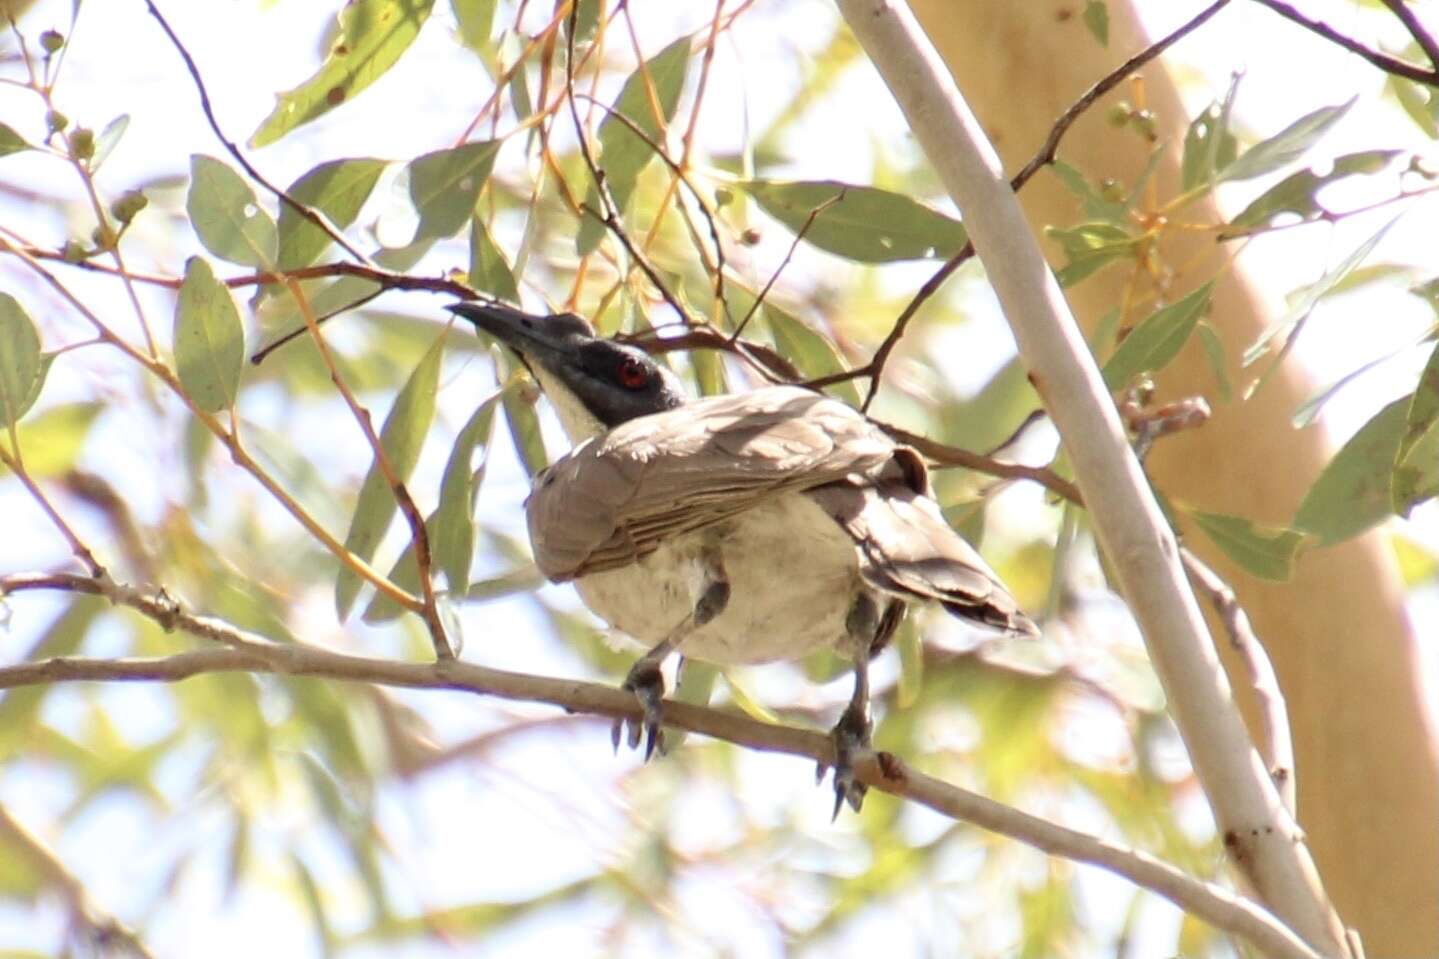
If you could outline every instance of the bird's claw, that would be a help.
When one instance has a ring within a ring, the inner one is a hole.
[[[833,780],[835,795],[835,804],[832,818],[836,818],[846,802],[856,812],[860,811],[867,787],[855,778],[854,764],[857,754],[870,748],[871,742],[871,725],[865,709],[852,706],[844,711],[831,733],[834,748],[835,762]],[[826,767],[822,762],[817,769],[817,781],[823,778]]]
[[[644,758],[647,762],[657,749],[661,749],[663,741],[661,728],[664,687],[663,677],[658,664],[641,659],[630,671],[621,687],[635,696],[642,708],[642,717],[638,720],[617,719],[612,728],[612,742],[617,752],[622,737],[626,738],[628,745],[631,749],[639,747],[643,735],[645,744]]]

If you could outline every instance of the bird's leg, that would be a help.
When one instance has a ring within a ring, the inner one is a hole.
[[[874,596],[866,591],[859,591],[845,620],[852,652],[855,676],[854,690],[849,703],[831,732],[835,756],[834,779],[835,799],[834,818],[846,802],[858,813],[867,788],[855,779],[853,765],[857,753],[870,747],[871,725],[869,714],[869,690],[868,667],[877,636],[882,629],[893,629],[889,615],[882,616]],[[821,778],[826,768],[821,763],[817,772]]]
[[[631,668],[621,687],[634,694],[641,705],[643,713],[640,722],[630,724],[628,742],[631,748],[638,747],[643,732],[645,743],[644,757],[647,761],[661,744],[662,703],[665,690],[661,667],[665,658],[692,631],[703,626],[720,614],[728,603],[731,588],[718,561],[706,562],[705,573],[706,584],[691,612],[659,643],[640,658]],[[627,721],[620,718],[612,727],[612,740],[617,749]]]

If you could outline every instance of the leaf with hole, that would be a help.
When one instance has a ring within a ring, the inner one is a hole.
[[[278,243],[275,223],[260,206],[251,187],[225,163],[208,156],[197,154],[191,157],[191,177],[186,204],[187,213],[201,242],[210,253],[229,262],[266,269],[274,265]]]
[[[1176,357],[1193,332],[1208,306],[1214,283],[1209,281],[1175,302],[1159,309],[1135,327],[1120,344],[1103,368],[1103,376],[1106,386],[1112,391],[1126,387],[1141,374],[1159,371]]]
[[[639,175],[654,157],[655,145],[660,144],[663,130],[674,117],[690,57],[690,39],[686,35],[673,42],[631,74],[611,108],[645,135],[640,136],[629,125],[607,113],[599,128],[597,164],[603,171],[607,188],[619,212],[623,212],[634,189]],[[576,242],[577,253],[585,256],[596,249],[605,231],[603,223],[593,215],[584,215],[581,220]],[[590,210],[600,214],[604,209],[592,181],[586,191],[585,205]]]
[[[1358,430],[1338,451],[1316,479],[1298,507],[1292,525],[1315,535],[1321,545],[1331,545],[1360,534],[1392,513],[1391,487],[1395,461],[1404,430],[1410,398],[1406,396],[1387,405]]]
[[[1286,581],[1292,578],[1295,559],[1306,538],[1305,533],[1295,529],[1262,525],[1243,517],[1192,510],[1187,513],[1195,523],[1229,558],[1246,571],[1259,578],[1272,581]]]
[[[15,298],[5,293],[0,293],[0,427],[7,428],[14,424],[27,412],[39,394],[49,362],[42,356],[39,335],[34,323]]]
[[[949,259],[963,248],[968,237],[961,222],[936,211],[907,196],[878,188],[827,181],[747,180],[735,184],[753,197],[763,210],[797,234],[804,229],[804,240],[817,248],[860,262],[877,263],[919,259]]]
[[[456,234],[471,220],[478,197],[492,170],[499,141],[480,141],[426,154],[412,161],[408,167],[410,197],[419,217],[419,225],[413,242],[450,237]]]
[[[344,229],[353,223],[387,165],[387,161],[370,158],[330,160],[313,168],[297,179],[286,191],[293,199],[319,212],[338,228]],[[326,233],[299,213],[288,203],[281,201],[278,223],[278,267],[287,271],[312,265],[333,242]]]
[[[1233,78],[1223,99],[1212,104],[1192,120],[1186,132],[1181,163],[1181,188],[1188,193],[1213,182],[1218,173],[1233,162],[1238,152],[1238,145],[1230,127],[1230,119],[1240,77],[1237,73]]]
[[[202,410],[213,412],[232,407],[238,395],[239,382],[244,360],[244,339],[242,323],[229,289],[216,278],[208,263],[202,257],[191,257],[188,261],[177,301],[173,333],[174,349],[178,376],[187,393]]]
[[[1266,229],[1287,215],[1298,216],[1298,222],[1309,222],[1327,216],[1327,210],[1318,202],[1317,194],[1323,188],[1355,175],[1372,175],[1383,171],[1402,152],[1393,150],[1373,150],[1343,155],[1334,159],[1329,173],[1319,174],[1312,169],[1301,170],[1287,177],[1258,197],[1230,222],[1225,231],[1225,237]]]
[[[340,8],[338,34],[326,58],[316,73],[296,87],[280,95],[273,111],[262,122],[250,139],[249,146],[257,148],[276,141],[298,126],[312,121],[351,99],[385,74],[412,43],[432,11],[434,0],[351,0]]]
[[[417,462],[434,414],[445,336],[443,332],[425,354],[402,388],[386,418],[380,434],[381,446],[398,481],[407,481]],[[397,509],[395,496],[376,460],[366,475],[345,542],[346,549],[367,562],[372,558]],[[342,565],[336,583],[336,610],[342,620],[348,616],[361,585],[360,577],[348,567]]]

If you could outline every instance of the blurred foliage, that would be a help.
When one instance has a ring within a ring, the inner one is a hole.
[[[404,592],[419,589],[414,548],[373,452],[332,386],[338,376],[374,416],[385,452],[426,516],[441,600],[460,617],[477,662],[524,643],[568,671],[617,680],[629,664],[567,590],[541,589],[516,519],[522,478],[549,463],[551,429],[524,368],[462,331],[445,330],[431,300],[384,297],[373,278],[311,271],[287,284],[249,270],[298,269],[344,259],[330,234],[247,178],[227,154],[156,158],[157,170],[191,170],[182,191],[164,174],[118,187],[93,175],[105,155],[156,150],[116,117],[97,135],[62,119],[87,112],[83,86],[53,87],[58,60],[32,44],[0,67],[33,102],[5,99],[0,165],[37,153],[69,177],[62,208],[6,217],[0,314],[0,419],[5,511],[31,508],[14,472],[46,490],[114,575],[269,638],[417,659],[430,655],[422,623],[365,582],[353,560],[370,561]],[[471,942],[584,919],[596,952],[832,951],[876,921],[902,950],[979,956],[1121,954],[1156,899],[1128,888],[1123,903],[1100,901],[1084,870],[872,793],[862,815],[827,824],[827,793],[777,778],[774,765],[695,736],[641,771],[621,759],[592,776],[568,757],[607,749],[598,730],[571,745],[569,730],[490,702],[416,695],[288,677],[214,674],[144,691],[150,715],[140,720],[104,692],[31,685],[0,697],[0,797],[51,775],[64,782],[51,830],[59,839],[119,794],[139,800],[138,820],[169,838],[145,856],[145,893],[124,918],[174,937],[173,890],[200,860],[224,877],[217,910],[276,889],[313,925],[312,955]],[[828,23],[797,57],[799,75],[770,124],[740,147],[706,143],[700,114],[717,49],[746,24],[780,16],[772,4],[731,3],[678,16],[684,32],[641,46],[634,25],[656,6],[584,0],[572,24],[566,7],[477,0],[356,0],[326,35],[323,58],[254,131],[249,146],[303,139],[321,159],[287,189],[381,268],[450,292],[465,289],[576,310],[616,334],[672,333],[680,323],[743,335],[817,379],[864,365],[929,269],[964,246],[965,232],[918,157],[876,150],[874,183],[792,179],[787,152],[863,61],[852,36]],[[878,676],[877,744],[948,780],[1137,846],[1212,879],[1222,857],[1152,674],[1096,557],[1086,519],[1024,486],[948,469],[934,478],[945,507],[1046,625],[1046,640],[1023,648],[987,643],[924,611],[911,618]],[[1432,174],[1394,149],[1349,153],[1297,170],[1355,101],[1318,110],[1253,143],[1231,129],[1238,81],[1174,143],[1153,143],[1153,117],[1128,104],[1112,114],[1117,148],[1143,151],[1149,170],[1135,183],[1092,183],[1078,165],[1053,165],[1080,214],[1049,229],[1066,285],[1111,268],[1129,271],[1134,291],[1093,343],[1111,389],[1137,385],[1198,337],[1215,374],[1216,403],[1264,381],[1232,366],[1205,317],[1210,284],[1170,290],[1161,246],[1167,229],[1204,229],[1223,240],[1340,218],[1318,194],[1341,179],[1391,177],[1394,201],[1432,189]],[[1382,410],[1338,453],[1288,527],[1183,509],[1252,575],[1284,580],[1300,551],[1339,541],[1439,493],[1439,349],[1411,391]],[[1039,402],[1012,350],[973,383],[958,378],[949,353],[973,342],[985,284],[969,267],[923,310],[887,367],[876,414],[943,442],[983,451],[1005,442]],[[422,143],[379,142],[387,158],[325,156],[326,121],[387,124],[375,82],[411,52],[422,31],[440,30],[473,55],[487,97],[458,146],[449,127]],[[458,876],[419,878],[421,797],[454,768],[482,781],[445,787],[503,814],[476,824],[461,807],[431,830],[478,830],[498,853],[473,869],[503,875],[518,842],[580,844],[588,864],[495,894],[477,893]],[[12,596],[7,662],[71,655],[168,655],[201,643],[88,597],[65,598],[49,612]],[[686,672],[681,695],[824,728],[845,698],[839,662],[827,654],[795,667]],[[1322,299],[1404,275],[1366,262],[1387,226],[1304,289],[1243,363],[1282,363]],[[132,355],[101,349],[81,318],[54,319],[56,299],[10,249],[19,244],[66,285],[80,262],[102,272],[108,299],[96,318]],[[0,828],[0,898],[30,910],[54,884],[43,856]],[[667,354],[700,394],[761,382],[734,353]],[[1180,224],[1184,209],[1219,186],[1274,176],[1231,223]],[[1185,918],[1173,950],[1187,957],[1236,953],[1211,927]],[[243,354],[305,324],[323,319],[333,362],[305,336],[255,366]],[[1432,137],[1435,91],[1391,78],[1390,93]],[[1435,557],[1417,541],[1395,543],[1412,584],[1435,580]],[[1150,178],[1162,150],[1183,151],[1180,192],[1162,197]],[[297,509],[346,538],[338,556],[292,520]],[[1108,43],[1108,9],[1094,0],[1082,12],[1090,42]],[[573,137],[578,122],[606,179],[602,189]],[[1432,277],[1409,276],[1415,295],[1439,311]],[[412,229],[406,240],[381,227],[399,204]],[[867,384],[855,378],[827,388],[855,405]],[[292,502],[283,506],[253,480],[262,474]],[[165,363],[173,383],[142,372],[143,362]],[[535,783],[499,757],[518,750]],[[133,310],[118,274],[135,272]]]

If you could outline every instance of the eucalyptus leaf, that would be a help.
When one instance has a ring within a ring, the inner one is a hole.
[[[625,123],[608,114],[598,128],[599,154],[596,161],[603,170],[610,195],[621,212],[626,206],[641,172],[654,156],[654,144],[661,142],[662,132],[675,114],[689,61],[691,42],[686,35],[673,42],[634,71],[627,79],[611,109],[629,120],[644,136],[640,136]],[[581,219],[576,241],[577,253],[585,255],[595,250],[604,234],[604,224],[592,214]],[[595,186],[592,182],[587,190],[585,204],[590,211],[600,212],[603,208]]]
[[[178,378],[186,392],[201,409],[212,412],[232,407],[236,401],[244,358],[244,337],[242,323],[229,289],[216,278],[208,263],[199,256],[188,259],[176,306],[173,338]]]
[[[1231,221],[1226,231],[1226,237],[1271,227],[1281,217],[1287,214],[1297,216],[1300,222],[1309,222],[1320,218],[1327,213],[1317,199],[1318,192],[1325,187],[1355,175],[1370,175],[1384,171],[1401,152],[1393,150],[1371,150],[1341,156],[1334,159],[1329,173],[1319,174],[1312,169],[1301,170],[1285,178],[1253,201]]]
[[[1222,182],[1248,179],[1275,171],[1297,160],[1340,120],[1357,101],[1355,97],[1342,104],[1318,109],[1295,121],[1279,133],[1252,146],[1219,172],[1218,179]]]
[[[233,263],[267,269],[275,263],[278,242],[275,223],[260,206],[251,187],[225,163],[208,156],[197,154],[191,157],[191,178],[186,203],[187,213],[202,244],[215,256]]]
[[[0,123],[0,157],[34,148],[12,128],[4,123]]]
[[[492,48],[492,34],[498,0],[451,0],[451,6],[459,28],[459,36],[464,45],[473,50],[487,52]]]
[[[1102,47],[1107,47],[1109,40],[1109,14],[1106,3],[1102,0],[1087,0],[1082,15],[1083,22],[1091,34]]]
[[[408,167],[410,197],[420,219],[414,242],[450,237],[458,232],[471,220],[478,197],[491,172],[499,145],[499,141],[478,141],[424,155],[411,162]]]
[[[1229,558],[1246,571],[1259,578],[1272,581],[1286,581],[1292,578],[1295,559],[1306,538],[1303,532],[1291,528],[1266,526],[1243,517],[1189,510],[1190,518]]]
[[[1188,193],[1213,182],[1219,172],[1234,162],[1239,147],[1230,127],[1230,119],[1240,77],[1237,73],[1232,80],[1223,99],[1209,106],[1191,121],[1184,140],[1181,164],[1181,188]]]
[[[425,354],[402,388],[388,414],[380,434],[381,446],[398,480],[407,481],[417,461],[434,414],[445,336],[442,332]],[[345,542],[346,549],[367,562],[372,558],[397,509],[397,502],[377,461],[366,475]],[[348,567],[342,565],[336,583],[336,609],[342,621],[348,616],[361,585],[360,577]]]
[[[387,161],[370,158],[329,160],[309,170],[295,181],[286,192],[294,199],[322,213],[333,224],[342,229],[353,223],[387,165]],[[302,216],[287,203],[281,202],[278,224],[278,266],[286,271],[312,265],[333,242],[325,232]]]
[[[472,219],[470,238],[470,259],[468,279],[470,287],[511,303],[519,303],[519,293],[515,278],[501,251],[495,244],[482,220],[477,216]]]
[[[776,349],[794,364],[806,377],[816,378],[842,372],[847,368],[834,344],[821,333],[786,312],[767,303],[762,307],[773,336]],[[851,379],[834,384],[831,389],[848,404],[856,408],[860,405],[861,397],[855,381]]]
[[[88,166],[92,172],[97,171],[118,145],[130,123],[130,116],[126,114],[121,114],[109,122],[105,127],[96,137],[94,145],[94,151],[88,162]]]
[[[1056,271],[1056,278],[1061,285],[1067,287],[1075,285],[1109,263],[1132,256],[1135,247],[1143,238],[1130,233],[1127,228],[1111,223],[1098,221],[1083,224],[1071,229],[1046,228],[1045,233],[1049,238],[1059,243],[1069,262]]]
[[[48,365],[42,357],[39,334],[33,322],[16,299],[8,294],[0,292],[0,427],[8,427],[16,423],[28,410],[38,396]]]
[[[948,259],[963,248],[968,237],[961,222],[936,211],[907,196],[874,187],[855,185],[830,180],[812,181],[747,180],[735,184],[751,196],[769,214],[797,234],[803,229],[805,242],[831,253],[861,262],[876,263],[918,259]]]
[[[386,73],[411,44],[432,11],[434,0],[351,0],[340,9],[338,35],[326,58],[316,73],[298,86],[280,95],[275,108],[262,122],[250,139],[250,146],[257,148],[276,141],[298,126],[314,120],[351,99]]]
[[[1159,309],[1135,327],[1120,344],[1103,368],[1103,376],[1106,386],[1112,391],[1125,387],[1136,377],[1144,373],[1159,371],[1176,357],[1195,329],[1201,316],[1208,307],[1214,281],[1209,281],[1175,302]]]
[[[1297,510],[1292,526],[1314,534],[1322,545],[1332,545],[1359,534],[1389,516],[1392,511],[1391,484],[1396,458],[1405,427],[1410,398],[1406,396],[1389,404],[1378,412],[1345,443],[1312,484]]]

